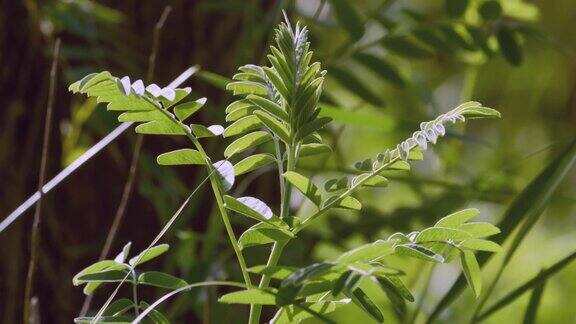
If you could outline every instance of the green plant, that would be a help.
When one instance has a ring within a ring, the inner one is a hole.
[[[73,285],[85,285],[83,292],[88,295],[92,294],[95,290],[103,284],[126,281],[132,285],[132,299],[121,298],[116,300],[107,307],[100,320],[104,322],[109,321],[122,321],[127,322],[134,316],[138,316],[141,310],[148,308],[149,304],[138,298],[138,287],[143,285],[163,288],[173,290],[186,286],[188,284],[184,280],[162,272],[154,271],[149,271],[141,272],[136,270],[136,267],[159,256],[167,251],[169,248],[168,244],[159,244],[148,249],[129,259],[128,258],[131,246],[130,241],[124,247],[120,253],[112,260],[103,260],[95,263],[87,267],[78,273],[73,279]],[[157,310],[153,310],[146,315],[155,323],[167,323],[168,321],[164,315]],[[90,317],[80,317],[75,319],[75,323],[88,323],[94,318]]]
[[[448,262],[458,255],[467,280],[477,297],[481,293],[480,270],[473,251],[499,251],[499,245],[483,238],[499,233],[499,229],[488,223],[466,222],[480,213],[474,209],[466,209],[444,217],[432,227],[407,234],[398,233],[384,239],[351,250],[334,259],[297,269],[277,264],[284,249],[301,232],[321,216],[336,208],[359,210],[363,205],[352,195],[363,188],[388,186],[388,179],[382,174],[394,170],[410,170],[409,160],[422,160],[424,150],[445,134],[447,125],[470,118],[499,117],[499,113],[476,102],[465,103],[431,121],[422,123],[419,130],[392,149],[355,164],[356,174],[327,181],[324,185],[325,195],[310,178],[298,172],[298,163],[301,157],[330,152],[319,132],[330,122],[330,118],[322,117],[318,103],[321,95],[325,72],[319,62],[312,62],[307,28],[297,23],[294,29],[287,20],[275,31],[276,46],[271,46],[270,66],[244,65],[226,87],[241,98],[226,108],[226,120],[233,123],[225,128],[219,125],[206,126],[188,123],[188,119],[205,104],[205,99],[179,103],[190,93],[189,89],[162,88],[153,84],[145,87],[141,80],[132,83],[128,77],[118,78],[107,72],[92,74],[69,86],[71,91],[83,93],[108,104],[108,109],[122,111],[118,121],[137,122],[136,132],[144,134],[186,136],[194,146],[158,155],[157,162],[161,165],[202,165],[206,168],[216,202],[241,270],[244,283],[209,282],[204,285],[229,285],[247,288],[221,297],[220,302],[250,304],[250,323],[259,323],[262,305],[277,305],[279,309],[274,319],[275,323],[292,322],[312,316],[331,322],[325,315],[351,302],[378,321],[383,321],[383,314],[371,295],[376,291],[386,294],[401,317],[405,312],[405,300],[414,301],[413,297],[400,278],[403,271],[387,266],[386,259],[393,255],[411,257],[435,263]],[[224,194],[233,186],[235,178],[269,164],[277,166],[281,203],[276,213],[266,203],[255,197],[233,197]],[[135,287],[138,282],[134,269],[140,258],[150,252],[192,197],[193,193],[136,261],[122,267],[123,276],[118,276],[118,287],[95,316],[83,320],[97,323],[113,304],[113,300],[121,285],[131,277]],[[213,163],[206,153],[198,139],[221,135],[225,137],[242,136],[228,145],[224,152],[226,159]],[[241,250],[263,244],[273,244],[267,264],[248,268]],[[295,217],[290,208],[291,197],[296,189],[317,208],[312,214]],[[237,239],[230,221],[229,212],[241,214],[258,222]],[[241,154],[268,142],[274,144],[259,153],[238,158]],[[132,302],[138,320],[156,307],[157,302],[138,316],[137,300]],[[258,286],[252,284],[249,271],[261,277]],[[168,296],[202,284],[183,285]],[[270,287],[271,279],[282,280],[276,289]],[[81,273],[77,279],[84,278],[88,273]],[[227,160],[238,160],[234,165]]]

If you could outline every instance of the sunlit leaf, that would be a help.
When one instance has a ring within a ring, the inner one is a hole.
[[[122,264],[118,262],[111,260],[103,260],[95,263],[85,268],[73,277],[73,284],[76,286],[80,284],[79,278],[85,275],[97,273],[102,271],[112,266],[118,266],[122,267]]]
[[[157,163],[160,165],[192,165],[205,164],[204,158],[200,152],[196,150],[192,149],[181,149],[161,154],[157,158]]]
[[[182,279],[173,276],[166,273],[155,271],[150,271],[142,273],[138,277],[138,283],[141,284],[149,285],[163,288],[172,289],[176,289],[181,288],[187,285],[187,282]]]
[[[482,287],[481,276],[480,268],[473,252],[469,251],[461,251],[460,254],[463,271],[470,287],[471,287],[476,297],[480,296],[481,291]]]
[[[331,147],[325,144],[315,143],[310,143],[308,144],[303,144],[300,148],[299,155],[300,157],[304,157],[321,154],[324,154],[332,152],[332,151]]]
[[[437,222],[434,226],[439,227],[453,228],[457,228],[464,223],[480,214],[480,210],[474,208],[470,208],[453,213],[444,217]]]
[[[276,161],[275,157],[269,154],[264,153],[262,154],[258,154],[252,155],[240,161],[234,165],[234,171],[236,176],[238,176],[252,171],[260,168],[269,164],[275,163]]]
[[[301,126],[301,128],[297,130],[296,134],[295,136],[297,140],[300,140],[318,131],[332,121],[333,120],[329,117],[322,117],[315,119],[312,121]]]
[[[267,113],[261,110],[255,110],[254,114],[261,122],[263,124],[273,133],[286,143],[290,143],[290,134],[288,130],[282,123],[275,118],[271,116]]]
[[[389,182],[390,181],[386,178],[382,176],[377,175],[373,175],[369,173],[365,173],[358,176],[353,179],[352,183],[355,185],[361,182],[362,186],[371,187],[383,188],[388,186]]]
[[[77,283],[81,284],[85,283],[94,282],[100,283],[113,282],[119,282],[123,280],[128,272],[125,270],[105,270],[93,273],[80,276],[77,279]],[[133,281],[129,276],[125,281]]]
[[[455,229],[448,228],[442,227],[432,227],[426,229],[422,231],[417,235],[415,240],[417,243],[426,242],[434,242],[457,241],[461,241],[469,238],[472,236],[467,232]]]
[[[349,196],[346,197],[340,200],[335,204],[332,206],[335,208],[339,208],[355,210],[361,210],[362,206],[361,202],[356,199],[356,198]],[[339,196],[332,196],[327,199],[323,202],[322,206],[326,206],[333,203],[333,201],[337,200]]]
[[[316,185],[309,179],[302,175],[292,171],[287,171],[289,172],[284,173],[284,178],[287,180],[296,188],[309,199],[317,206],[321,206],[322,198],[320,192]]]
[[[144,134],[159,135],[186,135],[186,132],[177,124],[170,121],[163,120],[161,121],[152,121],[142,124],[138,125],[135,129],[136,133]]]
[[[224,133],[224,128],[220,125],[212,125],[207,127],[203,125],[197,124],[192,124],[190,125],[192,132],[196,138],[202,138],[218,136]]]
[[[465,232],[469,233],[473,238],[479,238],[491,236],[500,233],[500,229],[493,225],[489,223],[479,222],[473,222],[469,223],[466,223],[459,226],[458,229]]]
[[[281,230],[285,231],[289,235],[293,235],[288,229],[288,225],[286,224],[275,215],[274,215],[270,209],[265,203],[258,199],[253,197],[241,197],[237,199],[230,196],[224,196],[225,207],[236,212],[248,217],[252,218],[261,222],[267,223]]]
[[[460,248],[480,251],[495,252],[499,252],[502,250],[501,246],[494,242],[486,240],[480,239],[466,239],[465,241],[459,244]]]
[[[388,167],[386,168],[389,170],[408,171],[410,171],[411,168],[409,163],[405,161],[399,160],[394,162]]]
[[[235,81],[227,84],[226,87],[227,90],[233,91],[234,95],[246,95],[250,94],[261,95],[267,95],[267,90],[266,86],[261,83],[256,82],[252,81]]]
[[[118,116],[118,122],[138,122],[159,121],[166,121],[170,122],[169,118],[164,115],[165,114],[158,110],[150,110],[146,111],[131,111],[125,112]]]
[[[159,245],[152,247],[149,249],[140,253],[140,254],[134,257],[129,260],[129,265],[134,266],[142,264],[159,256],[166,252],[169,248],[169,244],[159,244]]]
[[[359,261],[368,262],[373,261],[377,261],[381,259],[386,256],[394,253],[394,242],[386,241],[379,240],[379,241],[361,246],[343,254],[336,260],[340,264],[348,264],[353,263]]]
[[[241,249],[261,245],[288,240],[294,237],[294,235],[289,235],[290,232],[284,231],[286,230],[281,230],[274,226],[270,225],[266,223],[260,223],[253,226],[248,229],[242,234],[238,240],[238,243]]]
[[[278,104],[262,97],[254,95],[248,95],[246,98],[255,105],[262,109],[266,111],[273,116],[277,117],[286,122],[288,122],[289,117],[286,111],[281,108]]]
[[[206,98],[201,98],[195,101],[191,101],[176,105],[173,109],[175,114],[179,120],[183,122],[191,116],[201,108],[203,107],[207,100]]]
[[[262,144],[267,142],[271,140],[272,138],[268,132],[262,131],[256,131],[247,134],[237,139],[225,148],[224,155],[227,158],[229,158],[235,154],[240,153],[248,149]]]
[[[250,115],[239,119],[225,129],[224,134],[223,132],[224,137],[228,137],[242,134],[252,130],[258,129],[258,128],[262,127],[262,124],[257,116],[253,115]]]
[[[414,244],[405,244],[401,245],[397,245],[395,249],[395,253],[401,256],[407,256],[433,262],[440,262],[440,263],[444,262],[444,258],[440,255],[420,245]]]
[[[220,297],[218,301],[222,303],[235,304],[245,304],[268,305],[275,305],[275,300],[276,298],[274,294],[255,288],[251,289],[238,291],[226,294]]]

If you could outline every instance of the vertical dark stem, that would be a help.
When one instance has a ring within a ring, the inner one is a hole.
[[[131,161],[131,163],[127,180],[123,189],[123,193],[116,213],[108,234],[103,248],[99,257],[99,261],[106,258],[110,250],[120,225],[124,217],[126,208],[134,186],[140,153],[143,142],[143,137],[140,133],[137,137]]]
[[[52,63],[50,73],[50,78],[47,108],[43,138],[43,140],[39,175],[38,190],[40,193],[40,197],[36,205],[32,228],[30,246],[30,257],[26,280],[24,306],[23,323],[32,323],[31,312],[31,301],[35,271],[38,254],[40,235],[39,231],[40,227],[40,219],[42,207],[42,202],[43,194],[42,190],[45,180],[46,167],[50,138],[55,92],[58,62],[60,46],[60,39],[55,39]]]
[[[154,76],[155,72],[157,54],[159,46],[161,33],[166,20],[172,9],[173,8],[169,5],[164,8],[164,9],[158,21],[155,26],[153,34],[153,41],[151,51],[148,62],[149,66],[148,65],[147,81],[151,82]]]
[[[143,143],[143,135],[138,133],[131,160],[128,177],[124,186],[122,195],[111,226],[106,238],[104,246],[99,257],[99,261],[105,259],[109,253],[117,233],[125,214],[126,208],[132,194],[135,182],[139,160]],[[151,52],[149,56],[148,64],[147,79],[148,83],[152,81],[155,73],[156,59],[160,41],[161,31],[168,16],[172,9],[171,6],[166,6],[154,28]],[[85,316],[91,303],[92,295],[85,298],[80,314],[80,316]]]

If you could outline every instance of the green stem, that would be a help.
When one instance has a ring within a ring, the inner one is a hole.
[[[284,207],[285,187],[285,183],[283,175],[283,159],[281,150],[280,146],[280,142],[278,138],[274,135],[274,140],[276,155],[276,159],[278,171],[279,181],[281,200],[281,217],[283,216],[282,213],[284,211]]]
[[[242,275],[246,285],[251,288],[252,285],[245,260],[240,248],[234,232],[226,209],[223,201],[218,182],[218,175],[212,172],[214,167],[199,141],[191,132],[189,127],[185,125],[174,117],[173,115],[161,107],[155,105],[163,114],[173,122],[180,126],[190,140],[203,157],[206,162],[206,165],[210,174],[210,182],[218,207],[220,213],[228,235],[239,263]]]
[[[252,285],[245,260],[238,243],[236,236],[234,232],[226,209],[224,204],[218,183],[217,174],[212,173],[210,180],[211,186],[226,230],[238,260],[243,278],[247,286],[251,287]],[[188,136],[198,150],[203,156],[207,163],[210,172],[214,167],[208,163],[210,160],[198,140],[188,131],[186,127],[182,127],[186,130]]]
[[[289,217],[290,194],[291,186],[288,181],[283,181],[283,177],[281,176],[282,181],[281,182],[281,213],[280,217],[285,220]],[[287,243],[287,241],[280,241],[274,243],[267,263],[267,267],[276,266],[283,251],[283,250]],[[295,169],[297,157],[296,146],[293,144],[286,147],[287,160],[287,165],[286,167],[287,171],[292,171]],[[250,309],[249,324],[258,324],[260,320],[262,305],[256,305],[252,304]],[[271,277],[267,275],[263,275],[259,284],[259,289],[264,289],[268,287],[271,280]],[[279,164],[280,174],[283,174],[282,169],[283,164]]]
[[[368,176],[357,182],[351,187],[345,191],[336,199],[325,205],[321,208],[314,214],[306,219],[298,226],[293,229],[295,235],[307,226],[330,209],[335,206],[339,203],[345,198],[349,196],[362,186],[365,182],[389,168],[392,164],[399,160],[400,160],[399,153],[395,150],[391,152],[392,157],[389,162],[385,163],[381,166],[375,170],[371,172]]]
[[[283,192],[284,194],[282,198],[281,207],[281,212],[280,217],[284,220],[288,219],[289,215],[289,209],[291,193],[291,184],[287,181],[283,181]],[[296,158],[295,145],[287,146],[286,155],[287,153],[287,162],[286,171],[295,171]]]
[[[224,203],[217,184],[211,176],[211,183],[219,210],[228,235],[239,263],[244,281],[248,287],[252,286],[251,280],[248,272],[246,263],[238,243],[236,236],[234,232],[227,212],[224,206]]]
[[[280,241],[274,243],[267,263],[267,267],[275,266],[278,262],[283,250],[287,243],[287,241]],[[251,304],[249,320],[249,324],[257,324],[260,322],[260,318],[262,307],[262,305]],[[259,289],[266,289],[271,281],[271,277],[263,274],[259,285]]]
[[[137,291],[137,278],[136,274],[134,270],[132,270],[133,283],[132,285],[133,301],[135,313],[136,316],[140,315],[139,314],[139,305]]]

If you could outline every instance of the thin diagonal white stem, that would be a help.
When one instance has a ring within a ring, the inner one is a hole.
[[[45,184],[42,188],[42,193],[45,194],[49,192],[56,187],[84,164],[91,159],[110,144],[125,131],[132,126],[133,122],[125,122],[118,126],[112,131],[75,160],[67,167]],[[37,191],[19,206],[0,223],[0,234],[9,226],[26,212],[31,207],[37,202],[41,195],[40,191]],[[199,69],[196,65],[187,69],[169,84],[169,87],[176,88],[191,76]]]
[[[129,270],[125,276],[122,281],[119,282],[115,289],[104,304],[97,313],[92,320],[91,323],[96,323],[100,318],[106,309],[110,304],[116,295],[123,284],[130,275],[131,271],[134,271],[135,267],[150,248],[154,246],[164,235],[167,231],[172,225],[192,198],[204,184],[208,181],[212,174],[217,169],[214,169],[211,173],[206,176],[203,180],[192,192],[181,205],[178,209],[148,246],[138,257],[135,262],[131,265]]]

